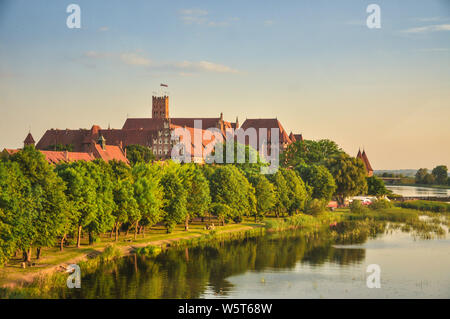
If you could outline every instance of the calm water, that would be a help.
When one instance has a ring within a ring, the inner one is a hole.
[[[439,197],[449,197],[450,195],[450,189],[429,188],[427,187],[405,186],[390,185],[386,185],[386,188],[392,191],[396,194],[408,197],[413,196],[418,196]]]
[[[364,244],[352,245],[335,245],[323,236],[308,236],[299,232],[274,234],[245,240],[224,243],[211,246],[185,249],[171,249],[155,258],[129,256],[100,267],[93,273],[82,277],[82,289],[66,289],[61,293],[61,297],[78,298],[450,298],[450,239],[417,240],[407,233],[395,231],[367,240]],[[370,264],[378,264],[381,268],[381,289],[369,289],[366,285],[366,267]]]

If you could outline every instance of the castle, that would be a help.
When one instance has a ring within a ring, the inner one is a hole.
[[[272,128],[278,129],[279,135],[280,153],[290,144],[303,138],[301,134],[288,134],[277,119],[246,119],[240,127],[238,117],[235,122],[224,121],[223,112],[217,118],[172,118],[169,114],[169,96],[152,96],[152,113],[150,118],[128,118],[121,129],[103,129],[97,125],[93,125],[90,129],[66,130],[54,129],[47,130],[36,145],[37,150],[54,150],[58,147],[67,147],[76,152],[88,152],[101,137],[109,145],[114,145],[123,150],[126,146],[136,144],[148,147],[152,150],[157,160],[164,160],[170,158],[172,147],[177,143],[184,143],[184,146],[192,149],[191,155],[194,162],[199,162],[203,160],[202,155],[193,150],[193,145],[188,145],[188,141],[178,140],[171,140],[171,132],[177,128],[183,128],[190,131],[200,130],[203,147],[211,142],[205,136],[205,130],[212,128],[219,129],[225,141],[227,129],[240,129],[255,128],[258,135],[258,145],[262,137],[259,136],[259,128],[266,128],[269,133]],[[202,129],[195,128],[194,120],[202,120]],[[269,134],[267,145],[271,143]]]

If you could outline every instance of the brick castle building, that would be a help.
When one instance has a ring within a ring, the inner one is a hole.
[[[240,128],[238,118],[233,122],[224,121],[222,112],[217,118],[172,118],[169,114],[169,96],[153,96],[151,118],[128,118],[121,129],[103,129],[97,125],[93,125],[90,129],[66,130],[54,129],[47,130],[36,145],[37,149],[49,151],[61,146],[69,148],[75,152],[88,152],[100,138],[104,139],[106,144],[117,146],[124,150],[126,146],[136,144],[149,147],[158,161],[170,158],[173,145],[179,142],[187,145],[183,145],[192,149],[191,155],[195,161],[201,161],[202,156],[193,150],[193,145],[188,145],[187,141],[180,140],[171,140],[171,132],[177,128],[184,128],[190,131],[192,136],[195,130],[201,130],[196,133],[201,133],[203,147],[212,141],[205,139],[205,130],[212,128],[217,128],[226,140],[226,130],[231,129],[236,130]],[[246,129],[251,127],[255,128],[258,136],[258,146],[263,137],[259,137],[259,128],[266,128],[268,132],[267,145],[270,149],[271,142],[270,129],[275,127],[279,132],[280,153],[290,144],[298,140],[303,140],[302,134],[288,134],[277,119],[246,119],[241,128]],[[202,128],[200,129],[194,127],[194,120],[201,120]]]

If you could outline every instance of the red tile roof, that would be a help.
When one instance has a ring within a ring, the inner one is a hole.
[[[66,162],[70,162],[82,160],[85,161],[91,161],[95,159],[95,158],[92,154],[88,153],[79,152],[57,151],[40,151],[45,157],[47,161],[51,164],[56,164],[63,161]]]
[[[369,175],[370,177],[372,171],[373,174],[373,170],[371,165],[369,161],[366,153],[364,149],[362,153],[361,152],[359,149],[357,156],[357,158],[361,159],[363,162],[367,172]]]
[[[248,119],[242,124],[241,128],[245,130],[249,128],[255,128],[257,132],[259,140],[259,128],[267,128],[267,141],[270,142],[271,140],[271,128],[279,128],[279,143],[281,144],[285,143],[290,145],[291,141],[288,135],[283,127],[279,121],[275,118],[276,119]]]
[[[93,149],[93,154],[94,158],[100,158],[107,162],[113,160],[115,160],[124,162],[128,163],[128,161],[124,153],[118,146],[112,145],[105,145],[105,149],[104,149],[98,144],[94,144],[92,145]]]

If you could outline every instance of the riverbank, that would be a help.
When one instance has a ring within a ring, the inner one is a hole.
[[[118,243],[107,236],[100,237],[102,241],[91,246],[87,245],[87,238],[83,239],[81,248],[72,247],[66,247],[63,252],[56,248],[46,248],[42,250],[40,259],[32,258],[32,267],[22,268],[22,259],[19,257],[12,258],[4,267],[0,268],[0,287],[7,288],[13,288],[31,283],[39,277],[50,275],[55,272],[61,271],[69,265],[92,259],[98,257],[106,248],[112,244],[119,250],[121,255],[125,256],[133,253],[136,249],[150,245],[155,246],[167,246],[183,240],[188,240],[208,235],[211,232],[205,229],[205,224],[200,222],[195,222],[190,225],[189,231],[185,231],[182,225],[177,226],[172,233],[166,235],[164,227],[154,227],[150,231],[146,232],[145,236],[139,235],[135,241],[133,235],[125,236],[120,237]],[[233,224],[222,226],[216,226],[215,234],[221,234],[233,232],[243,232],[257,228],[262,228],[264,224],[247,221],[240,224]]]
[[[418,187],[427,188],[446,189],[450,189],[450,185],[439,185],[421,184],[410,183],[400,184],[396,184],[386,183],[386,186],[405,186]]]
[[[55,249],[45,250],[42,259],[33,267],[22,269],[16,264],[12,264],[0,270],[4,276],[1,283],[0,296],[15,298],[39,297],[55,287],[63,287],[67,278],[65,270],[68,265],[74,263],[79,264],[83,272],[95,270],[106,260],[133,254],[150,256],[155,251],[166,250],[166,246],[175,247],[216,246],[220,246],[225,241],[243,242],[247,238],[260,236],[267,232],[281,232],[293,229],[301,229],[314,236],[325,230],[331,237],[335,243],[361,243],[384,230],[387,222],[402,223],[408,232],[414,230],[423,238],[431,238],[430,233],[444,237],[446,232],[436,225],[445,221],[439,221],[439,214],[431,213],[432,218],[426,221],[419,220],[419,214],[424,214],[416,210],[394,207],[380,210],[367,210],[361,213],[352,213],[347,209],[339,209],[334,212],[324,212],[315,216],[300,214],[292,217],[266,218],[264,223],[256,223],[245,220],[240,224],[234,224],[218,227],[211,231],[206,230],[201,222],[192,223],[189,232],[184,232],[181,224],[172,234],[163,234],[163,229],[152,229],[153,234],[146,234],[146,238],[140,238],[135,242],[129,242],[130,238],[123,238],[112,246],[111,240],[97,244],[92,247],[84,247],[78,250],[74,247],[68,248],[63,252],[59,252]]]

